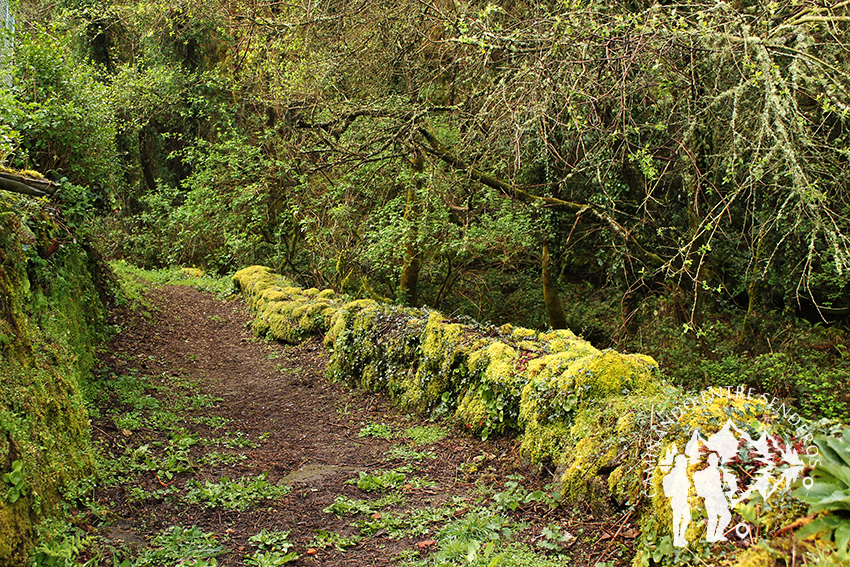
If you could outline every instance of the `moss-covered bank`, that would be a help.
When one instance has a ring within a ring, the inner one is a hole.
[[[107,269],[92,247],[77,241],[50,206],[39,199],[0,192],[0,471],[7,473],[17,464],[23,472],[23,495],[15,501],[9,493],[10,483],[0,483],[0,566],[28,564],[29,551],[34,543],[35,526],[45,516],[60,513],[62,496],[93,471],[93,457],[89,435],[89,423],[81,394],[81,385],[94,364],[95,347],[104,334],[106,322],[105,300],[110,296],[105,286]]]
[[[687,472],[690,478],[701,467],[700,444],[731,421],[735,423],[737,439],[770,439],[784,447],[811,439],[811,425],[786,409],[752,393],[713,388],[696,400],[664,382],[653,358],[598,349],[567,330],[542,332],[506,325],[499,328],[450,319],[436,311],[398,307],[369,300],[349,301],[332,290],[302,289],[265,267],[255,266],[237,272],[232,278],[257,314],[252,327],[257,334],[293,343],[320,331],[331,354],[328,371],[331,379],[348,381],[368,390],[387,392],[399,406],[427,415],[448,417],[460,426],[485,436],[510,430],[519,433],[521,455],[530,462],[556,466],[565,498],[595,501],[605,496],[639,511],[641,532],[636,565],[680,564],[724,555],[724,564],[733,565],[742,548],[732,543],[707,545],[702,536],[706,531],[706,513],[695,493],[688,495],[694,515],[687,534],[689,549],[673,547],[672,512],[661,482],[671,467],[661,461],[664,455],[687,450],[694,456]],[[761,502],[754,513],[749,502],[735,509],[736,519],[750,522],[754,530],[777,530],[805,512],[785,487],[767,503]],[[746,456],[736,465],[744,475],[752,475],[765,461]],[[793,465],[786,462],[774,470],[778,478]]]

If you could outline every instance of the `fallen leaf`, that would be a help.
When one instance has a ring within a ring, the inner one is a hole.
[[[132,435],[132,431],[131,431],[127,429],[122,429],[121,432],[124,436],[128,437]]]
[[[308,548],[306,552],[309,555],[316,555],[317,553],[317,549],[313,548]]]
[[[372,515],[372,519],[379,520],[380,520],[382,516],[380,512],[377,512]]]

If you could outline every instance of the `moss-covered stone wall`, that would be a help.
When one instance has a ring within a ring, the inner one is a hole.
[[[568,496],[580,497],[594,490],[596,471],[626,466],[615,475],[619,482],[612,487],[622,498],[629,498],[628,476],[639,471],[629,459],[631,444],[649,421],[653,407],[668,401],[672,392],[659,377],[657,364],[650,357],[601,351],[568,330],[542,332],[509,326],[489,327],[472,322],[452,320],[435,311],[399,307],[370,300],[347,301],[330,290],[302,289],[264,267],[254,266],[238,272],[232,277],[258,315],[252,326],[257,334],[293,343],[312,333],[323,332],[331,356],[328,371],[331,378],[355,383],[367,390],[387,392],[399,406],[424,414],[448,417],[461,427],[485,437],[511,429],[521,434],[521,454],[533,463],[549,462],[562,469]]]
[[[107,269],[92,248],[76,240],[49,205],[39,199],[0,192],[0,472],[8,473],[18,461],[22,466],[25,489],[22,496],[12,503],[8,483],[0,482],[0,566],[29,564],[29,551],[34,543],[34,527],[46,515],[60,513],[62,496],[93,471],[93,456],[90,442],[88,417],[81,394],[81,385],[94,363],[95,348],[105,332],[106,312],[104,305],[110,291],[104,287]]]
[[[255,266],[237,272],[232,278],[257,314],[252,328],[259,335],[294,343],[311,334],[324,333],[324,342],[331,355],[328,370],[330,378],[349,382],[368,390],[387,392],[399,406],[427,415],[451,418],[457,425],[483,436],[512,430],[519,435],[521,456],[533,463],[547,463],[557,468],[564,496],[573,500],[593,501],[603,496],[639,512],[641,531],[635,565],[679,564],[702,553],[708,559],[709,547],[700,539],[705,530],[705,514],[696,493],[689,496],[695,516],[686,535],[692,546],[686,550],[672,546],[672,511],[660,483],[669,468],[660,467],[660,458],[675,445],[683,451],[697,429],[705,439],[733,418],[754,440],[767,431],[787,441],[805,439],[812,429],[797,416],[794,427],[778,423],[776,409],[760,398],[719,389],[702,401],[690,399],[679,389],[665,383],[652,357],[597,349],[568,330],[542,332],[506,325],[499,328],[451,319],[436,311],[398,307],[370,300],[349,301],[330,290],[302,289],[265,267]],[[759,504],[758,529],[776,529],[793,521],[803,512],[799,503],[785,490],[770,503]],[[731,566],[742,548],[730,542],[710,549],[724,554]],[[740,466],[743,472],[752,464],[743,461]],[[687,474],[697,471],[695,463]],[[743,507],[738,514],[750,514]]]

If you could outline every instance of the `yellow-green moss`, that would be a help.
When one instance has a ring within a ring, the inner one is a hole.
[[[342,305],[331,317],[325,337],[324,342],[326,348],[332,348],[337,339],[346,331],[353,316],[361,310],[376,306],[378,303],[370,299],[362,299],[349,302]],[[329,318],[325,314],[326,320]]]
[[[26,498],[21,498],[14,505],[0,504],[0,565],[29,565],[29,552],[34,542],[33,527],[31,518],[30,501]]]
[[[418,369],[412,382],[414,388],[420,390],[418,396],[423,410],[440,399],[444,392],[455,392],[460,376],[456,375],[456,369],[465,368],[461,373],[465,375],[466,358],[469,339],[467,335],[467,330],[463,325],[446,322],[445,318],[436,311],[429,315],[421,341],[421,352]]]
[[[665,423],[665,435],[653,450],[654,466],[650,472],[649,480],[651,497],[648,506],[648,512],[663,520],[659,526],[650,529],[660,537],[672,534],[672,513],[662,485],[665,473],[658,465],[658,461],[675,447],[678,452],[683,451],[697,429],[702,438],[706,439],[723,428],[729,419],[741,429],[750,430],[750,436],[756,439],[764,430],[769,429],[769,433],[781,436],[790,434],[786,427],[776,421],[776,414],[767,403],[757,398],[751,399],[745,396],[729,395],[725,390],[719,389],[697,398],[680,398],[681,411],[674,411]],[[805,506],[791,495],[790,491],[780,489],[766,502],[761,502],[760,521],[761,530],[769,532],[785,525],[804,514]],[[705,520],[694,518],[686,534],[687,540],[693,543],[699,542],[704,534]],[[688,468],[689,478],[701,467],[701,463],[693,463]],[[694,494],[692,510],[704,511],[698,498]],[[644,536],[650,530],[648,522],[642,522],[641,526]]]
[[[275,283],[272,270],[264,266],[251,266],[235,272],[231,279],[241,292],[251,295],[257,295],[265,289],[274,285]]]
[[[521,439],[520,453],[526,460],[532,463],[540,463],[546,461],[563,460],[563,456],[570,447],[569,440],[570,425],[564,422],[556,422],[549,424],[535,423],[525,423]]]
[[[568,462],[560,480],[563,487],[563,495],[570,500],[575,501],[598,495],[594,493],[593,482],[599,470],[604,466],[609,466],[617,454],[617,447],[613,446],[600,450],[598,437],[588,436],[579,440],[577,444],[569,450],[569,455],[565,458]]]
[[[576,350],[589,353],[591,349],[594,350],[590,343],[578,337],[571,331],[567,329],[559,329],[539,334],[539,340],[545,343],[548,351],[553,352]]]
[[[736,559],[731,567],[775,567],[779,559],[781,565],[785,565],[787,557],[784,553],[779,553],[765,546],[759,545],[754,545],[743,551]]]
[[[466,427],[474,432],[478,432],[482,430],[489,416],[486,404],[481,397],[479,392],[474,389],[468,389],[461,397],[454,415],[454,419]]]
[[[536,341],[538,333],[534,330],[525,328],[518,327],[520,328],[512,328],[510,334],[510,338],[515,341],[521,341],[525,340],[532,341]]]
[[[12,461],[21,460],[27,491],[15,504],[9,504],[0,494],[0,565],[23,565],[28,563],[28,553],[33,545],[33,526],[47,516],[61,513],[61,495],[94,471],[88,419],[81,392],[94,364],[94,350],[105,332],[106,310],[103,303],[115,290],[107,277],[109,271],[95,251],[81,240],[63,245],[46,263],[32,255],[49,242],[49,234],[60,229],[50,210],[40,208],[38,201],[25,197],[2,195],[0,199],[0,318],[4,323],[0,342],[0,473],[6,473]],[[28,224],[35,228],[22,236],[33,246],[22,247],[18,211],[25,207],[29,216]]]
[[[472,372],[482,372],[484,380],[497,384],[502,383],[512,382],[516,369],[514,362],[518,354],[516,349],[500,341],[495,341],[470,353],[469,358],[469,367]]]
[[[334,313],[341,307],[341,303],[334,300],[335,294],[333,290],[303,289],[293,285],[290,281],[261,266],[252,266],[237,272],[231,277],[235,284],[243,293],[252,309],[256,310],[257,316],[252,326],[255,333],[260,336],[268,335],[272,338],[290,343],[301,342],[307,335],[325,332],[332,327]]]

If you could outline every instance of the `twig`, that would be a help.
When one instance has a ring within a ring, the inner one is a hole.
[[[617,539],[620,534],[627,524],[633,513],[633,510],[628,512],[628,513],[620,524],[618,529],[616,533],[611,537],[611,540],[597,562],[597,563],[602,562],[606,559],[610,552],[611,548]]]

